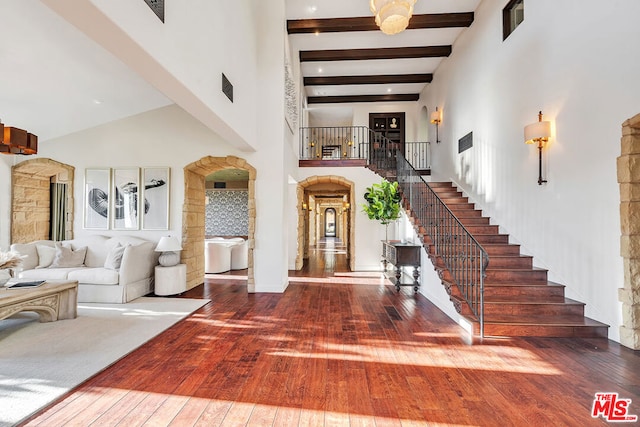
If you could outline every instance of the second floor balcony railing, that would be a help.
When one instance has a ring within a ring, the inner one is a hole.
[[[365,126],[344,126],[340,127],[300,127],[300,160],[348,160],[359,159],[374,165],[387,158],[394,158],[395,150],[400,150],[416,170],[430,170],[430,143],[405,141],[404,143],[396,142],[388,139]]]

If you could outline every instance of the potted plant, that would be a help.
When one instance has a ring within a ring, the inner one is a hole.
[[[397,220],[400,216],[401,202],[401,197],[398,191],[398,182],[391,183],[383,179],[380,184],[374,184],[366,189],[364,196],[367,203],[362,206],[369,219],[376,220],[385,225],[385,240],[388,240],[388,224]]]

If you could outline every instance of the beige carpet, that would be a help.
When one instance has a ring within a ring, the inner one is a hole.
[[[0,321],[0,427],[14,425],[165,330],[207,303],[209,300],[143,297],[126,304],[98,304],[78,303],[78,318],[48,323],[39,323],[36,313],[22,313]]]

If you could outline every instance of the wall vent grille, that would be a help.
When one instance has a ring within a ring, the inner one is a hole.
[[[164,0],[144,0],[147,4],[163,23],[164,23]]]
[[[459,139],[458,144],[458,153],[462,153],[464,151],[472,147],[473,145],[473,137],[472,132],[471,132]]]
[[[231,83],[223,73],[222,76],[222,91],[228,98],[232,103],[233,101],[233,86]]]

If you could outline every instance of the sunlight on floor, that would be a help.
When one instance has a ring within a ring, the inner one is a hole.
[[[244,281],[248,280],[248,276],[244,275],[236,275],[232,274],[216,273],[217,274],[209,273],[205,273],[205,278],[208,279],[220,279],[233,280]]]
[[[135,309],[128,306],[124,306],[121,308],[106,306],[86,305],[78,304],[78,309],[101,311],[105,311],[120,312],[122,316],[144,316],[151,317],[184,316],[190,313],[189,311],[179,311],[181,312],[173,311],[160,311],[145,309]]]
[[[370,363],[383,363],[395,365],[404,365],[459,369],[461,364],[471,366],[473,370],[478,370],[477,366],[486,366],[485,370],[515,373],[524,373],[542,375],[561,375],[562,373],[549,364],[523,349],[512,347],[493,346],[484,348],[480,346],[446,345],[440,344],[369,341],[369,345],[328,344],[312,343],[310,351],[302,351],[294,349],[280,349],[267,352],[270,356],[330,359]],[[452,352],[456,354],[455,363],[451,361]]]
[[[130,390],[94,387],[89,393],[106,400],[112,400],[119,399],[126,395],[127,400],[145,400],[158,403],[167,408],[171,408],[175,414],[171,425],[180,425],[183,413],[192,421],[194,414],[198,415],[197,424],[202,425],[237,426],[242,425],[310,425],[314,426],[331,425],[427,425],[427,423],[405,418],[395,418],[334,411],[327,411],[295,407],[277,406],[254,403],[202,398],[167,394],[141,392]],[[145,421],[145,425],[160,425],[155,422],[166,422],[166,413],[158,411],[149,416]],[[437,427],[441,426],[456,427],[464,427],[460,424],[428,422],[428,426]]]
[[[301,277],[289,276],[289,284],[300,283],[304,284],[309,283],[318,283],[333,284],[350,285],[354,284],[365,285],[390,285],[391,283],[385,277],[380,274],[379,277],[327,277],[323,278],[317,277]]]

